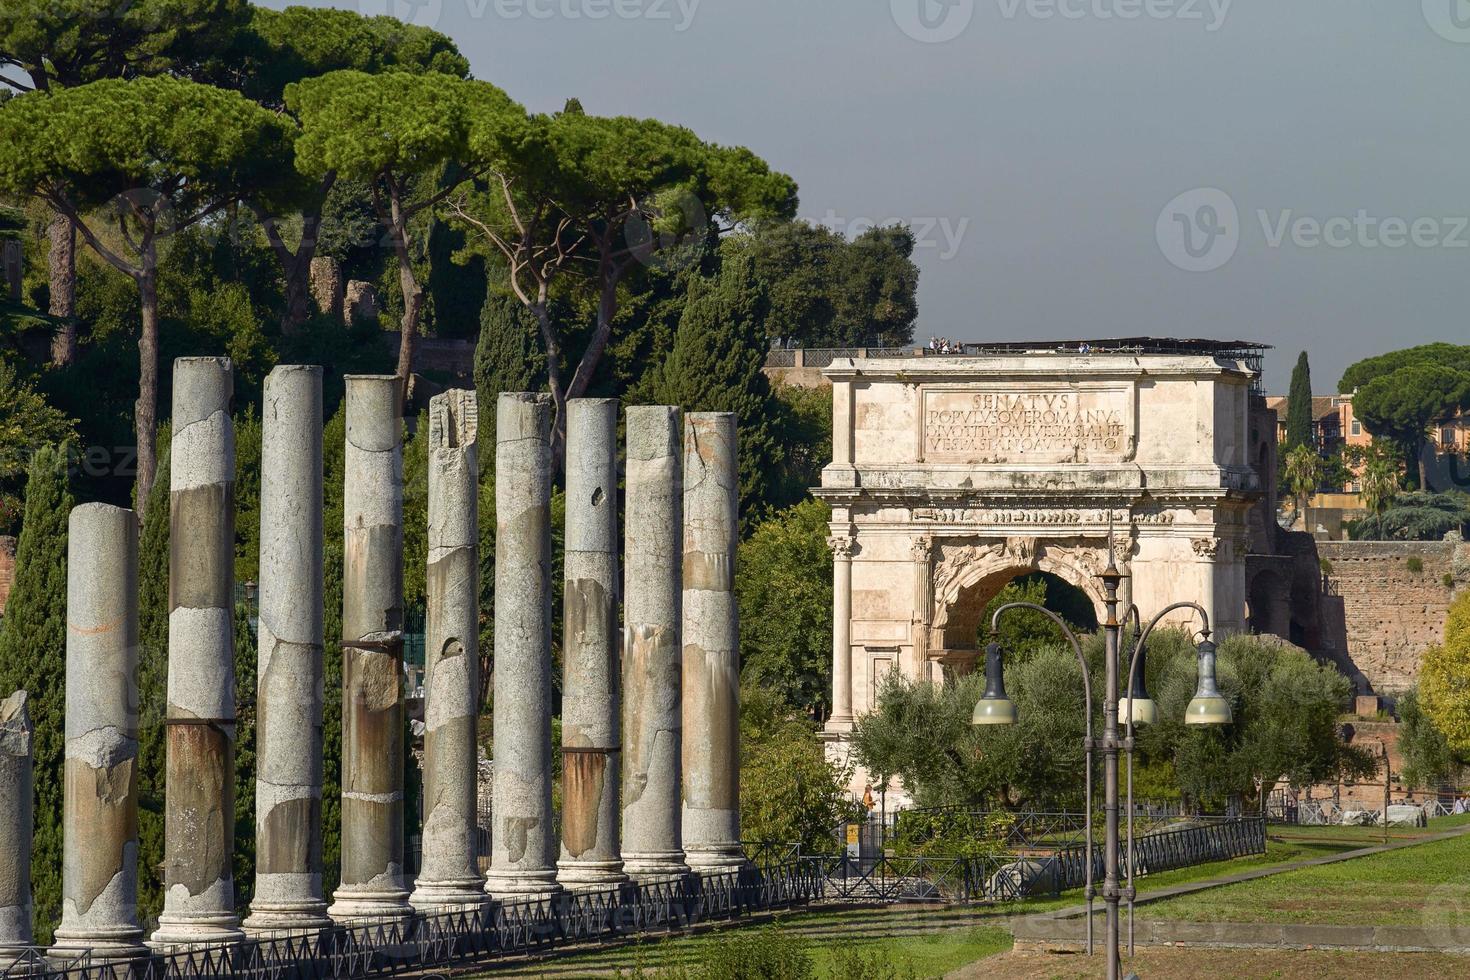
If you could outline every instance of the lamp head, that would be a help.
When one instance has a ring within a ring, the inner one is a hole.
[[[1207,636],[1198,646],[1198,674],[1197,689],[1186,710],[1185,725],[1218,725],[1231,723],[1233,719],[1232,711],[1229,703],[1219,691],[1216,674],[1216,663],[1217,647]]]
[[[1016,707],[1006,694],[1003,682],[1003,652],[999,643],[993,640],[986,648],[986,662],[985,669],[986,685],[982,697],[977,703],[972,714],[972,725],[1013,725],[1017,719]]]
[[[1156,704],[1149,696],[1145,687],[1146,661],[1146,649],[1140,645],[1137,655],[1137,663],[1133,678],[1131,689],[1132,723],[1135,727],[1142,725],[1156,723],[1158,714]],[[1119,725],[1129,723],[1130,699],[1126,693],[1119,701],[1118,706]]]

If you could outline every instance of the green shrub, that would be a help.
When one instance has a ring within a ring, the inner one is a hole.
[[[1321,573],[1325,576],[1330,576],[1333,572],[1333,566],[1331,561],[1324,557],[1320,559],[1320,567]]]
[[[1442,580],[1444,587],[1452,589],[1454,586],[1455,582],[1453,574],[1446,572],[1443,576]]]
[[[732,933],[724,940],[710,943],[700,965],[698,976],[712,980],[816,980],[815,968],[806,942],[773,925],[754,930],[744,930]]]
[[[1413,574],[1421,574],[1424,569],[1422,559],[1416,556],[1411,556],[1406,561],[1406,567],[1409,572]]]
[[[832,980],[917,980],[918,975],[910,959],[899,951],[893,943],[874,945],[855,945],[847,943],[830,946],[831,968],[829,975]]]

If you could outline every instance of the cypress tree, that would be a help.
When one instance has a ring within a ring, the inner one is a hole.
[[[141,531],[139,550],[139,594],[140,638],[139,661],[140,708],[139,733],[139,912],[146,929],[162,909],[163,899],[165,742],[169,600],[169,503],[171,428],[165,424],[157,436],[158,464]]]
[[[22,688],[30,693],[28,705],[35,732],[33,744],[36,824],[32,857],[32,885],[37,943],[49,943],[61,913],[61,821],[64,754],[66,603],[68,516],[75,502],[71,491],[67,446],[42,446],[31,459],[26,489],[22,530],[17,545],[15,578],[0,632],[0,697]]]
[[[474,358],[474,379],[480,407],[480,445],[494,447],[495,409],[498,394],[507,391],[533,391],[542,388],[545,382],[546,358],[542,350],[534,317],[513,297],[490,294],[481,309],[480,331]]]
[[[693,279],[670,353],[642,387],[651,403],[681,406],[686,411],[734,411],[739,424],[739,460],[742,521],[748,527],[766,504],[782,453],[775,433],[776,408],[768,380],[762,371],[768,345],[765,320],[769,305],[765,289],[755,275],[753,259],[746,250],[728,249],[715,279]]]
[[[323,821],[323,892],[330,897],[340,881],[340,861],[342,698],[341,614],[342,608],[344,546],[345,404],[345,400],[325,425],[323,440],[324,475],[324,680],[322,817]]]
[[[1286,436],[1286,449],[1302,445],[1315,448],[1311,381],[1307,351],[1302,351],[1292,372],[1288,397]]]

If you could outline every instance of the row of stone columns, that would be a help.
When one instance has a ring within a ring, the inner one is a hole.
[[[474,392],[454,391],[431,400],[423,868],[410,894],[403,861],[405,703],[402,666],[402,450],[393,377],[347,378],[343,590],[342,882],[329,909],[322,885],[323,543],[321,370],[283,365],[266,379],[262,417],[261,534],[257,725],[256,892],[244,929],[254,933],[311,932],[336,921],[384,920],[506,897],[738,866],[738,628],[733,586],[738,491],[734,416],[649,406],[628,409],[623,650],[617,638],[616,401],[577,399],[567,405],[563,851],[554,862],[550,740],[551,400],[542,394],[502,394],[497,405],[494,822],[490,875],[478,874],[475,847],[478,668],[478,413]],[[244,933],[232,906],[234,710],[233,631],[234,451],[229,360],[191,357],[175,363],[171,468],[165,906],[152,946],[234,942]],[[54,955],[124,961],[148,954],[137,918],[137,521],[131,510],[89,503],[70,515],[63,913]],[[0,704],[0,797],[18,802],[0,808],[0,953],[29,941],[30,897],[19,865],[29,853],[29,725],[22,695]]]

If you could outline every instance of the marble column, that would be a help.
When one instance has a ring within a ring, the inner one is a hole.
[[[33,907],[30,884],[33,819],[33,729],[26,706],[27,692],[18,690],[0,702],[0,972],[15,964],[33,944]]]
[[[739,490],[736,416],[732,413],[691,413],[686,419],[684,441],[682,644],[682,718],[683,804],[682,837],[689,867],[705,873],[733,870],[746,862],[740,845],[739,768],[739,616],[733,585],[739,532]]]
[[[164,907],[151,942],[155,947],[236,942],[243,937],[235,911],[233,878],[235,694],[234,649],[235,441],[231,414],[233,390],[231,362],[226,357],[176,359],[172,408],[168,674],[166,766]]]
[[[543,895],[559,891],[552,853],[550,722],[550,530],[552,402],[547,394],[501,393],[498,400],[496,426],[496,537],[494,633],[495,639],[493,724],[494,742],[492,855],[485,889],[495,897]]]
[[[69,516],[65,706],[66,732],[63,816],[62,916],[50,955],[65,962],[89,952],[94,962],[126,961],[148,956],[137,910],[139,833],[138,822],[139,697],[138,682],[138,526],[135,512],[95,502],[75,507]]]
[[[392,376],[347,376],[346,381],[346,432],[344,466],[344,547],[342,639],[342,730],[341,881],[327,914],[339,922],[409,918],[413,913],[404,876],[404,750],[406,722],[403,669],[402,455],[396,379]]]
[[[680,644],[682,527],[681,430],[679,409],[666,406],[634,406],[626,411],[627,434],[623,659],[623,830],[625,871],[636,879],[688,874],[681,838],[681,649]]]
[[[562,756],[563,760],[562,841],[557,880],[570,887],[608,886],[625,880],[620,853],[619,799],[621,780],[617,613],[617,438],[618,402],[613,399],[572,399],[567,403],[566,513],[565,522]]]
[[[431,398],[429,418],[427,569],[426,692],[423,777],[424,819],[422,830],[422,863],[411,902],[419,910],[472,907],[485,901],[483,876],[479,873],[476,854],[478,750],[477,723],[479,706],[478,405],[474,390],[455,389]]]
[[[323,686],[323,438],[322,369],[314,366],[286,365],[273,368],[263,384],[257,683],[256,874],[251,913],[243,925],[252,934],[316,931],[329,926],[322,880]]]
[[[852,660],[850,635],[851,619],[852,566],[852,539],[845,536],[834,536],[826,539],[833,556],[833,693],[832,710],[826,725],[826,731],[847,732],[853,729],[851,668]]]

